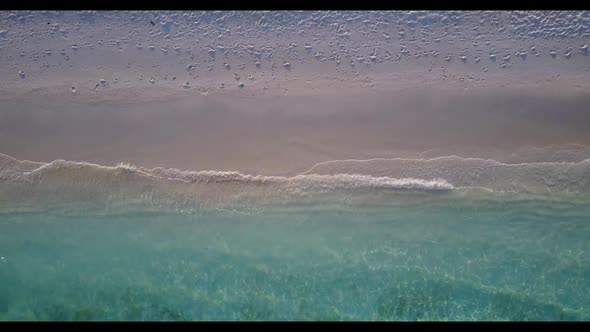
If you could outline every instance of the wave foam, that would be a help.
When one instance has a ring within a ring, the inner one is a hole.
[[[105,166],[84,162],[57,160],[47,163],[35,163],[17,160],[0,154],[0,203],[9,206],[28,204],[35,206],[39,204],[59,204],[85,206],[84,204],[105,205],[138,203],[153,206],[187,206],[244,202],[259,204],[292,198],[311,197],[316,198],[323,195],[354,193],[361,193],[412,191],[416,192],[447,191],[455,188],[444,179],[398,178],[353,174],[335,174],[323,175],[317,174],[299,175],[291,177],[252,175],[235,172],[213,171],[184,171],[176,169],[154,168],[150,169],[126,164],[119,164],[115,166]]]
[[[510,164],[490,159],[449,156],[426,159],[401,158],[358,160],[335,160],[318,163],[302,174],[290,177],[278,176],[251,175],[238,172],[214,171],[187,171],[157,167],[152,169],[125,164],[105,166],[84,162],[57,160],[47,163],[22,161],[0,154],[0,208],[26,205],[55,204],[84,207],[89,204],[103,206],[138,204],[158,207],[217,206],[237,204],[256,205],[301,199],[367,202],[391,202],[413,197],[409,192],[420,193],[421,203],[426,201],[428,193],[440,192],[456,193],[448,197],[460,197],[507,193],[539,194],[554,198],[562,194],[590,193],[590,159],[577,162],[542,162]]]
[[[89,176],[94,172],[110,172],[114,175],[124,172],[154,179],[169,181],[179,181],[189,184],[213,184],[228,183],[266,185],[285,185],[291,187],[295,187],[311,189],[345,189],[368,188],[432,190],[447,190],[454,189],[452,185],[442,179],[427,180],[411,178],[403,178],[399,179],[387,177],[374,177],[365,175],[349,174],[321,175],[314,174],[306,175],[299,175],[292,177],[253,175],[243,174],[239,172],[215,171],[184,171],[176,169],[155,168],[149,169],[128,164],[119,164],[113,167],[100,165],[84,162],[76,162],[61,160],[56,160],[31,170],[18,173],[19,168],[1,171],[0,174],[18,174],[18,180],[35,179],[60,172],[72,172],[87,171]]]
[[[556,192],[563,193],[577,193],[590,191],[590,158],[577,162],[545,162],[505,163],[490,159],[476,158],[467,158],[456,156],[445,156],[429,159],[395,158],[387,159],[383,158],[363,160],[337,160],[322,162],[315,165],[303,174],[328,174],[351,173],[372,176],[431,178],[441,178],[451,183],[457,188],[480,187],[499,192],[519,192],[540,194]]]

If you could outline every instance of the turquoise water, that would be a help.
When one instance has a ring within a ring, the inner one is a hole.
[[[270,206],[257,210],[208,210],[188,214],[169,212],[134,212],[106,215],[71,215],[40,213],[6,213],[0,215],[0,314],[0,320],[586,320],[590,317],[590,212],[587,204],[531,200],[510,201],[462,200],[439,202],[435,200],[427,203],[352,207],[344,204],[309,204]]]

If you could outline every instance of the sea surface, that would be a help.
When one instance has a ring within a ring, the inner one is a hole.
[[[519,195],[455,196],[448,194],[425,192],[411,199],[400,199],[405,193],[377,202],[352,203],[332,198],[321,202],[287,202],[237,208],[206,208],[187,210],[139,209],[117,212],[60,211],[7,212],[0,215],[0,320],[166,320],[433,320],[437,321],[508,320],[514,321],[585,320],[590,319],[590,209],[586,199],[528,198]]]

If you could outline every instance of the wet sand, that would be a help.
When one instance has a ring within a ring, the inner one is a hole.
[[[190,170],[235,170],[251,174],[292,175],[304,171],[316,163],[328,160],[406,157],[414,157],[427,150],[449,151],[464,157],[480,157],[492,150],[511,151],[532,146],[573,143],[590,145],[590,114],[586,110],[590,97],[587,93],[518,88],[462,89],[448,86],[420,88],[363,90],[343,83],[341,93],[328,92],[305,95],[292,88],[290,95],[246,96],[235,93],[221,93],[169,92],[165,90],[131,90],[101,95],[98,99],[79,91],[78,95],[33,92],[12,98],[5,96],[0,107],[0,151],[16,158],[48,162],[57,159],[85,161],[108,165],[124,162],[147,167],[169,167]]]

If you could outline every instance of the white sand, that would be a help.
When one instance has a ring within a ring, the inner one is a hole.
[[[495,157],[501,159],[531,147],[571,143],[590,145],[590,88],[588,54],[583,45],[590,44],[590,21],[585,12],[551,12],[518,14],[509,12],[377,13],[113,13],[42,13],[0,12],[0,57],[0,152],[21,159],[48,161],[60,158],[110,165],[123,162],[149,167],[159,166],[193,170],[216,169],[275,175],[293,175],[325,160],[455,154],[467,157]],[[524,19],[545,15],[547,20]],[[283,30],[292,22],[295,30]]]

